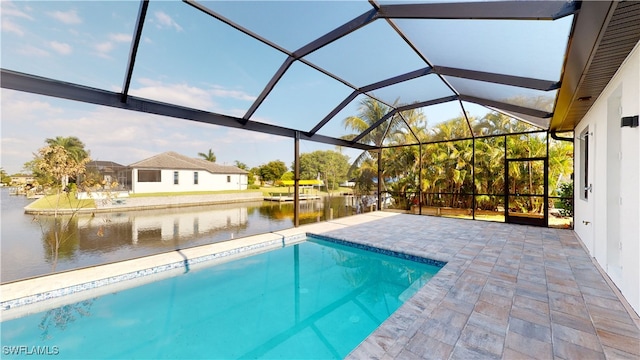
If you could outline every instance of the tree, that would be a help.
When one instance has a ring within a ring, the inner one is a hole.
[[[300,154],[300,178],[308,180],[317,179],[319,175],[321,179],[324,180],[328,190],[337,189],[340,182],[347,180],[347,173],[349,169],[349,157],[336,151],[330,150],[325,151],[320,150],[312,152]]]
[[[85,159],[85,158],[89,157],[89,152],[85,148],[85,144],[78,138],[74,136],[65,137],[61,136],[57,136],[54,138],[49,138],[45,139],[45,143],[50,146],[60,146],[65,149],[68,153],[70,157],[78,163]]]
[[[237,160],[235,160],[234,163],[235,166],[243,170],[248,171],[249,171],[249,167],[244,163]]]
[[[573,204],[574,186],[573,182],[568,182],[560,184],[559,189],[560,187],[559,196],[562,198],[557,201],[557,205],[560,209],[560,215],[567,217],[573,217]]]
[[[287,171],[287,167],[284,162],[279,160],[275,160],[268,163],[259,167],[259,175],[263,181],[272,182],[281,178],[283,174]]]
[[[32,163],[34,170],[43,175],[44,183],[39,184],[53,188],[59,192],[63,189],[65,179],[71,176],[84,173],[86,164],[90,161],[90,157],[85,157],[80,160],[76,160],[76,156],[67,151],[65,148],[59,145],[46,146],[38,150],[38,153]]]
[[[371,98],[367,97],[361,101],[358,114],[355,116],[349,116],[343,120],[344,129],[355,131],[354,134],[343,136],[343,138],[351,140],[368,129],[390,112],[391,108],[380,102]],[[375,128],[363,137],[360,141],[364,143],[376,146],[381,146],[385,137],[389,133],[394,133],[398,126],[400,121],[400,116],[393,116]],[[368,151],[364,151],[355,159],[349,170],[349,175],[362,163],[368,159],[374,159]]]
[[[74,218],[75,212],[64,220],[58,213],[60,206],[60,199],[63,192],[64,182],[72,175],[79,175],[84,174],[86,164],[91,160],[88,156],[79,161],[75,159],[76,157],[60,145],[54,145],[52,146],[46,146],[38,150],[36,157],[32,162],[34,169],[40,173],[47,182],[40,184],[54,189],[56,202],[51,231],[47,236],[47,242],[50,244],[52,257],[52,267],[54,271],[57,264],[60,247],[63,242],[67,240],[70,227]],[[70,197],[68,191],[65,196]]]
[[[260,167],[253,167],[248,170],[249,171],[248,178],[248,184],[251,185],[255,183],[255,178],[257,177],[261,179],[261,181],[263,181],[260,176]],[[263,184],[258,184],[261,185]]]
[[[205,153],[199,152],[198,155],[200,157],[207,161],[211,162],[215,162],[216,161],[216,157],[212,149],[209,149],[207,153]]]
[[[417,134],[422,134],[422,130],[426,125],[426,118],[423,112],[418,109],[412,109],[397,113],[375,128],[365,135],[360,141],[372,145],[380,147],[387,138],[390,143],[400,142],[414,136],[408,129],[405,123]],[[343,124],[347,130],[355,130],[357,133],[342,137],[348,139],[353,139],[359,134],[368,129],[390,112],[391,108],[376,100],[369,98],[365,98],[362,102],[357,116],[349,116],[343,120]],[[364,151],[355,159],[350,168],[348,174],[349,178],[356,173],[353,172],[364,163],[376,163],[376,161],[369,151]],[[386,170],[395,171],[392,167],[383,166],[382,180],[382,185],[386,190],[386,185],[384,181],[385,177],[394,176]],[[371,171],[367,171],[359,173],[358,178],[365,176],[372,175]],[[383,156],[383,160],[387,164],[391,164],[394,160],[386,161]],[[397,102],[392,106],[397,107]],[[374,179],[369,179],[368,183]]]
[[[4,169],[0,168],[0,181],[2,184],[9,185],[11,182],[11,178],[6,172]]]
[[[52,147],[59,146],[66,150],[68,156],[78,164],[89,158],[90,152],[85,148],[85,144],[78,138],[74,136],[65,137],[61,136],[57,136],[54,138],[48,138],[44,140],[46,144]],[[77,180],[80,173],[73,173],[69,172],[62,181],[63,182],[63,186],[71,180]]]
[[[293,180],[294,180],[294,173],[290,171],[286,171],[281,177],[280,180],[284,181]]]

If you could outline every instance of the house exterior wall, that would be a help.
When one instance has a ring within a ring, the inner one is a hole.
[[[138,182],[138,169],[134,167],[132,175],[132,193],[172,192],[214,191],[229,190],[247,190],[247,174],[213,174],[205,170],[198,170],[198,184],[194,184],[194,174],[195,170],[169,170],[165,169],[161,170],[161,182]],[[178,171],[178,185],[174,184],[174,171]]]
[[[34,182],[35,178],[32,176],[15,176],[11,177],[11,182],[12,184],[21,185],[25,185],[25,184]]]
[[[575,231],[582,240],[588,250],[615,283],[636,312],[640,311],[640,127],[620,127],[621,117],[634,116],[640,114],[640,42],[639,42],[588,112],[574,130],[577,137],[587,130],[590,135],[588,139],[589,152],[588,157],[588,183],[592,185],[592,189],[587,199],[582,198],[581,178],[583,174],[581,167],[585,157],[580,148],[584,140],[576,139],[575,176]]]

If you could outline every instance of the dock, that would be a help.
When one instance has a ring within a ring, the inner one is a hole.
[[[293,202],[294,200],[294,196],[290,194],[270,194],[269,196],[265,196],[264,199],[265,201],[286,202]],[[317,195],[314,195],[300,194],[300,201],[317,200],[321,199],[321,196]]]

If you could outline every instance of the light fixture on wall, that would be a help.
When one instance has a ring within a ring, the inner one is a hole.
[[[632,116],[624,117],[621,118],[621,127],[632,127],[632,128],[640,126],[639,125],[639,117],[637,114],[636,116]]]

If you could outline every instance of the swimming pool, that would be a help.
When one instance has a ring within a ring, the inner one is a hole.
[[[44,358],[253,358],[343,358],[434,275],[441,268],[420,259],[408,259],[400,254],[379,253],[340,243],[310,237],[304,242],[125,290],[0,323],[4,358],[36,358],[38,352]]]

